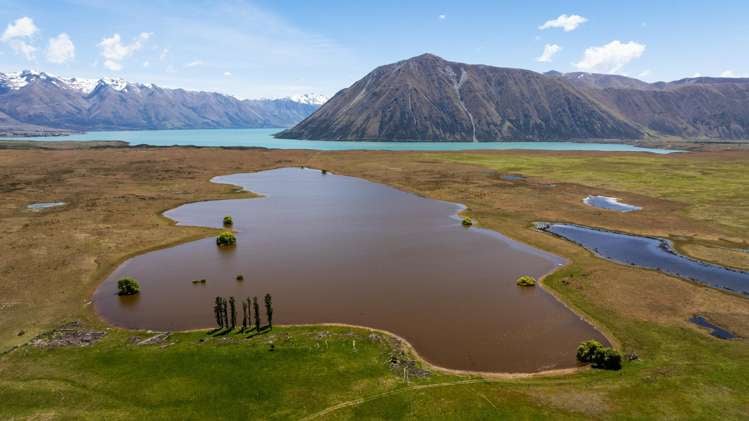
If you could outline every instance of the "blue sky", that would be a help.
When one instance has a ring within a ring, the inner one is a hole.
[[[676,2],[638,1],[447,1],[344,1],[264,0],[190,1],[0,0],[0,72],[33,69],[68,77],[100,78],[107,75],[169,87],[225,92],[242,98],[277,97],[312,92],[330,95],[354,82],[375,67],[429,51],[450,60],[538,70],[614,72],[653,81],[672,80],[697,75],[749,76],[749,1],[684,1]]]

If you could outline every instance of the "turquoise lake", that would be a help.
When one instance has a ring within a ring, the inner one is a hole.
[[[156,146],[188,145],[214,147],[260,147],[282,149],[347,150],[397,150],[428,151],[441,150],[445,151],[466,150],[506,150],[510,149],[596,151],[632,152],[636,151],[662,154],[676,152],[673,150],[637,147],[631,145],[611,143],[538,142],[513,142],[509,141],[495,142],[387,142],[355,141],[321,141],[277,139],[272,135],[283,129],[199,129],[195,130],[153,130],[131,131],[104,131],[56,137],[36,137],[30,139],[51,141],[62,140],[122,140],[134,145],[142,144]]]

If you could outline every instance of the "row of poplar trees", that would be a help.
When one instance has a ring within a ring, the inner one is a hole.
[[[232,330],[237,327],[237,304],[234,297],[225,298],[217,296],[215,300],[214,311],[216,322],[219,328]],[[251,299],[248,297],[241,301],[242,312],[241,331],[246,330],[254,324],[256,331],[260,332],[261,326],[260,307],[256,296]],[[272,298],[270,294],[266,294],[264,298],[265,310],[269,329],[272,328],[272,321],[273,313]]]

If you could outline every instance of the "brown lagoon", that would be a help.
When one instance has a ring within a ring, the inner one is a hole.
[[[213,237],[139,255],[123,263],[99,286],[94,299],[97,312],[115,325],[131,328],[162,330],[182,330],[214,326],[213,305],[215,296],[245,297],[272,293],[275,310],[274,321],[280,324],[345,323],[387,330],[409,341],[420,355],[433,364],[452,369],[499,372],[530,372],[575,366],[575,350],[580,341],[593,338],[608,343],[600,333],[541,288],[520,288],[514,282],[520,275],[544,276],[564,263],[564,259],[485,229],[462,226],[457,215],[462,205],[428,199],[357,178],[322,173],[317,170],[288,168],[218,177],[211,181],[239,186],[265,196],[254,199],[212,201],[186,204],[164,214],[179,224],[220,228],[223,216],[232,215],[238,240],[235,248],[219,250]],[[115,296],[117,279],[130,275],[140,280],[141,294],[130,297]],[[192,283],[205,278],[206,284]],[[244,281],[235,280],[240,273]]]

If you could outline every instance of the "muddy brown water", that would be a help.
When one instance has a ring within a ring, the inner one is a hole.
[[[106,320],[122,327],[159,330],[178,330],[214,327],[213,304],[216,295],[242,297],[272,293],[275,323],[346,323],[388,330],[408,340],[422,357],[437,365],[453,369],[501,372],[529,372],[575,366],[575,350],[580,341],[593,338],[606,343],[605,337],[541,288],[522,288],[515,285],[516,278],[525,274],[541,277],[564,263],[563,259],[485,229],[463,227],[456,215],[463,206],[424,198],[360,179],[295,168],[216,177],[213,182],[232,184],[262,194],[263,198],[201,202],[184,205],[164,213],[179,224],[220,228],[223,216],[232,215],[238,240],[235,249],[218,249],[213,237],[139,255],[123,263],[99,286],[94,298],[96,309]],[[116,281],[125,275],[139,279],[142,292],[135,297],[116,296]],[[192,284],[197,279],[206,279],[206,284]],[[244,281],[234,279],[242,273]]]

